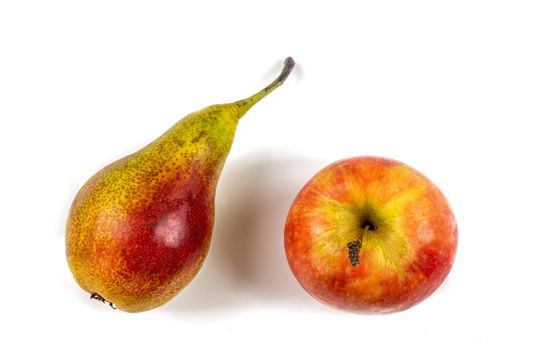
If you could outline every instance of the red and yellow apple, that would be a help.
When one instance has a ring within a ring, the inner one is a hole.
[[[436,290],[448,275],[454,261],[457,244],[457,224],[446,198],[432,182],[416,170],[398,161],[375,157],[356,157],[333,163],[320,171],[302,188],[293,203],[288,215],[285,228],[285,248],[288,261],[294,275],[305,290],[321,302],[343,309],[360,313],[390,313],[404,310],[424,300]]]

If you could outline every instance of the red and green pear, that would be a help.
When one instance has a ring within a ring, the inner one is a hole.
[[[233,103],[213,105],[193,113],[183,118],[153,142],[138,151],[105,167],[88,180],[76,196],[69,213],[66,228],[66,253],[69,266],[78,284],[93,297],[127,312],[138,312],[153,309],[169,301],[190,282],[199,270],[208,252],[214,220],[214,202],[217,182],[226,158],[231,148],[236,128],[241,117],[255,104],[282,84],[293,68],[294,61],[287,57],[282,73],[274,82],[253,96]]]

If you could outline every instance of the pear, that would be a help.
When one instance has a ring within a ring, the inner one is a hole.
[[[282,84],[290,73],[295,63],[289,56],[281,73],[270,85],[248,98],[231,103],[213,105],[188,115],[179,121],[157,139],[142,149],[105,167],[88,180],[75,197],[68,216],[66,227],[66,249],[67,261],[76,281],[91,297],[128,312],[138,312],[153,309],[169,301],[190,282],[199,270],[208,252],[214,220],[214,202],[217,182],[226,158],[230,150],[239,119],[255,104]]]

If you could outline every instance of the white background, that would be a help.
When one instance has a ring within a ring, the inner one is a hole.
[[[44,347],[89,349],[120,348],[138,349],[177,348],[245,349],[286,347],[335,349],[410,348],[533,348],[535,246],[534,211],[535,11],[533,1],[311,1],[300,3],[289,1],[196,1],[184,6],[177,1],[18,1],[0,1],[0,173],[2,334],[0,348]],[[268,84],[278,73],[284,56],[293,55],[298,65],[284,86],[253,108],[241,122],[218,189],[216,222],[211,250],[206,262],[194,281],[169,304],[147,313],[127,314],[93,301],[74,283],[64,256],[64,224],[70,204],[80,186],[102,166],[147,144],[185,114],[211,104],[243,98]],[[320,168],[341,158],[368,154],[386,156],[406,162],[431,178],[448,196],[459,223],[459,244],[456,262],[444,285],[426,301],[407,311],[387,316],[362,316],[334,310],[315,301],[300,288],[287,266],[282,243],[283,226],[288,208],[298,190]]]

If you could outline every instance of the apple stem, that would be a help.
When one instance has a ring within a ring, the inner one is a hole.
[[[359,264],[360,260],[360,250],[362,246],[362,242],[364,234],[370,227],[369,225],[366,225],[362,232],[360,234],[357,240],[349,242],[347,245],[348,251],[349,259],[353,267],[354,267]]]
[[[90,297],[90,299],[94,299],[98,301],[100,301],[104,303],[108,303],[111,308],[113,309],[117,309],[117,307],[111,302],[107,300],[97,293],[92,293]]]

